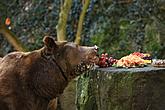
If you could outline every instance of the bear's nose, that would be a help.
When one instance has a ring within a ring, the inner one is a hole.
[[[97,55],[98,53],[98,46],[95,45],[95,46],[89,48],[88,52],[87,50],[88,55],[93,57]]]
[[[95,54],[97,53],[99,48],[98,49],[98,45],[97,47],[96,45],[91,48],[92,49],[92,53],[96,53]]]
[[[96,45],[95,44],[94,49],[97,53],[98,51],[99,47]]]

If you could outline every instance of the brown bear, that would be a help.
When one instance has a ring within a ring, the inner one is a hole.
[[[69,81],[71,80],[85,71],[91,68],[98,59],[96,55],[97,51],[97,47],[92,47],[80,46],[75,44],[71,42],[57,42],[52,38],[47,36],[43,38],[44,43],[44,47],[38,50],[30,52],[14,52],[7,55],[0,60],[0,110],[47,110],[48,104],[52,99],[62,94]]]

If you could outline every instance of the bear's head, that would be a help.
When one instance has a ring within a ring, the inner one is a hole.
[[[92,68],[97,61],[98,61],[97,52],[98,49],[97,46],[90,47],[84,46],[80,46],[72,42],[65,42],[67,41],[62,42],[58,42],[56,41],[51,37],[46,36],[43,40],[45,46],[44,49],[44,56],[53,60],[57,65],[61,71],[64,75],[66,77],[69,79],[72,79],[85,71],[86,71]]]

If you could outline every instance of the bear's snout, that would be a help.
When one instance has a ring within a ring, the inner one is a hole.
[[[88,62],[93,63],[97,63],[98,62],[98,58],[97,54],[98,50],[98,48],[95,44],[95,46],[91,47],[82,46],[80,50],[82,51],[80,52],[84,55],[84,59]]]

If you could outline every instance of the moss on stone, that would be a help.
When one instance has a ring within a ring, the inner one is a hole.
[[[95,70],[83,75],[83,76],[78,79],[77,93],[77,97],[78,101],[77,100],[78,110],[161,110],[165,109],[165,96],[163,95],[165,92],[165,67],[164,69],[160,68],[146,67],[145,68],[125,69],[118,69],[108,68],[100,70]],[[83,96],[82,94],[83,91]]]

